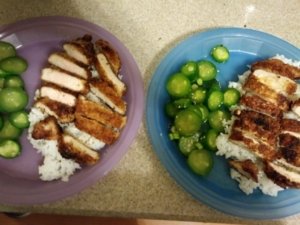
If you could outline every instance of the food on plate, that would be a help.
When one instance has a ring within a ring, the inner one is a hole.
[[[8,42],[0,41],[0,110],[1,114],[0,125],[0,157],[11,159],[21,155],[21,147],[18,143],[18,139],[22,133],[23,129],[27,128],[29,124],[28,119],[28,115],[25,109],[28,102],[28,95],[25,90],[24,82],[21,75],[27,69],[28,65],[25,59],[17,55],[17,52],[14,46]]]
[[[221,45],[216,45],[211,51],[211,55],[215,61],[220,62],[218,63],[223,63],[227,61],[228,60],[230,55],[229,51],[225,46],[220,44]]]
[[[166,84],[166,88],[171,99],[165,105],[165,110],[166,114],[171,120],[169,138],[177,143],[179,150],[186,158],[187,164],[196,175],[207,176],[213,167],[213,154],[217,149],[216,140],[220,132],[224,130],[223,122],[230,119],[229,107],[234,106],[238,103],[240,96],[239,91],[233,88],[222,90],[220,83],[216,79],[218,71],[216,65],[207,59],[198,61],[188,61],[181,66],[179,71],[170,76]],[[218,45],[216,48],[222,46]]]
[[[231,177],[238,181],[240,189],[247,194],[251,194],[257,187],[266,195],[276,196],[278,192],[287,188],[300,188],[300,120],[298,108],[300,99],[299,85],[296,80],[300,78],[300,62],[295,62],[284,57],[278,55],[272,58],[256,62],[252,64],[249,70],[239,77],[239,82],[230,82],[229,86],[237,88],[240,92],[241,96],[239,105],[231,108],[233,115],[232,119],[223,133],[218,136],[217,141],[218,155],[222,155],[230,159],[231,173]]]
[[[126,124],[127,119],[126,115],[127,103],[123,98],[126,90],[126,85],[121,79],[120,73],[121,63],[118,53],[114,49],[109,43],[103,40],[99,40],[93,43],[91,35],[85,35],[74,40],[67,41],[62,45],[63,51],[51,53],[48,58],[48,64],[41,72],[41,86],[36,92],[35,101],[29,115],[30,124],[28,138],[33,145],[44,157],[43,164],[39,166],[39,173],[42,180],[49,181],[59,179],[67,182],[69,178],[77,169],[95,164],[101,159],[99,150],[105,146],[113,144],[119,137],[122,129]]]

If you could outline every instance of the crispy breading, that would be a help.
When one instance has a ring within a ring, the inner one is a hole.
[[[253,71],[258,69],[262,69],[273,72],[274,73],[279,74],[283,76],[285,76],[291,79],[299,79],[300,77],[300,69],[298,68],[285,63],[278,59],[267,59],[267,60],[255,62],[256,63],[252,64],[251,69]]]
[[[61,134],[61,130],[58,124],[56,119],[52,116],[49,116],[43,120],[40,121],[33,126],[32,137],[35,139],[58,140],[59,139]]]
[[[95,151],[89,148],[73,137],[71,135],[64,133],[64,135],[63,133],[59,142],[59,151],[64,158],[68,158],[72,159],[81,164],[88,165],[92,165],[96,163],[99,159],[99,154]]]
[[[282,117],[282,111],[274,104],[261,98],[258,96],[257,95],[245,94],[240,99],[239,103],[257,112],[258,112],[271,116],[271,117],[280,118]]]
[[[247,148],[254,154],[258,157],[267,160],[271,160],[271,161],[277,158],[277,150],[275,146],[271,146],[260,141],[259,139],[248,136],[247,135],[246,133],[236,129],[234,129],[229,136],[229,140],[236,144]]]
[[[115,142],[118,137],[119,137],[120,133],[119,131],[106,126],[94,120],[84,117],[79,114],[75,114],[75,126],[79,129],[91,135],[101,141],[109,145]]]
[[[71,73],[79,77],[87,80],[87,79],[91,77],[91,72],[85,67],[87,66],[82,63],[80,63],[68,55],[64,52],[55,52],[51,54],[48,59],[48,62],[53,65]]]
[[[101,99],[114,110],[122,115],[124,115],[126,111],[126,103],[121,97],[116,94],[114,89],[106,82],[96,78],[92,78],[90,81],[90,84],[91,90],[95,95]]]
[[[95,57],[94,56],[94,47],[92,42],[92,37],[89,35],[83,35],[85,36],[76,39],[69,42],[66,42],[63,46],[64,50],[66,51],[68,55],[80,62],[88,66],[89,66],[93,65]]]
[[[300,121],[291,119],[282,119],[281,122],[281,129],[284,131],[288,131],[300,133]]]
[[[297,99],[297,100],[293,102],[291,106],[291,110],[297,115],[300,117],[300,99]]]
[[[300,139],[288,133],[283,133],[279,135],[279,139],[280,153],[281,155],[287,162],[292,164],[296,166],[300,166]]]
[[[46,97],[45,98],[41,98],[36,101],[34,105],[34,106],[39,108],[43,111],[59,120],[59,122],[64,123],[72,122],[74,119],[74,117],[75,107],[71,107],[69,106],[56,101],[54,101]]]
[[[81,95],[78,99],[76,107],[76,113],[80,114],[85,117],[95,120],[107,126],[111,126],[119,129],[124,127],[126,123],[126,116],[122,116],[109,108],[102,103],[96,103],[86,99],[82,96]]]
[[[266,85],[261,83],[256,77],[251,74],[246,81],[243,87],[245,90],[251,92],[249,93],[254,93],[263,99],[272,103],[275,105],[277,105],[280,110],[284,111],[288,111],[290,102],[289,102],[288,98],[281,94],[273,90]]]
[[[248,179],[252,179],[253,181],[258,182],[258,169],[255,163],[254,163],[250,160],[239,161],[237,160],[231,160],[230,159],[229,164],[232,168],[236,170],[241,174],[248,178]]]
[[[107,59],[111,66],[115,74],[118,74],[121,67],[121,61],[119,55],[110,44],[106,41],[102,39],[95,41],[95,47],[97,51],[103,53]]]

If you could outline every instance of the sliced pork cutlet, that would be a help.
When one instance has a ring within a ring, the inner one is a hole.
[[[288,164],[283,164],[279,162],[281,161],[270,162],[266,161],[264,164],[264,171],[267,177],[271,180],[276,184],[284,188],[300,188],[300,174],[298,168],[293,167]]]
[[[69,106],[73,108],[76,104],[76,100],[77,100],[76,96],[54,85],[48,84],[44,84],[40,89],[40,96],[43,97],[47,97],[52,100],[56,101]]]
[[[88,165],[92,165],[96,163],[99,159],[99,154],[95,151],[89,148],[73,137],[71,135],[64,133],[61,137],[59,144],[59,151],[64,158],[72,159],[79,163],[79,164]]]
[[[120,114],[123,115],[126,113],[126,102],[120,96],[116,94],[115,90],[106,82],[96,78],[92,78],[90,81],[90,89],[93,93],[110,107]]]
[[[108,107],[102,103],[96,103],[92,101],[88,100],[82,96],[81,95],[78,99],[76,107],[76,112],[84,117],[94,120],[107,126],[110,126],[119,129],[123,128],[126,123],[126,116],[122,116],[119,114],[115,112]]]
[[[300,69],[296,67],[285,63],[278,59],[276,59],[272,58],[274,59],[269,59],[262,61],[257,62],[252,65],[251,68],[252,71],[256,70],[261,69],[290,78],[291,79],[299,79],[300,77]]]
[[[254,111],[248,110],[236,110],[234,113],[237,117],[233,124],[232,128],[236,130],[239,130],[248,134],[271,146],[276,146],[277,144],[277,138],[280,132],[280,120],[271,117]]]
[[[49,56],[48,61],[51,64],[61,69],[69,72],[79,77],[87,80],[91,75],[90,71],[82,64],[78,62],[74,59],[68,55],[64,52],[57,52],[53,53]]]
[[[114,67],[110,62],[108,57],[106,56],[109,56],[108,52],[112,52],[114,50],[107,50],[111,48],[107,47],[104,48],[98,47],[98,53],[96,54],[95,67],[101,78],[114,88],[118,96],[122,96],[124,95],[126,90],[126,86],[118,77],[118,73],[114,72]],[[110,57],[113,59],[116,57]],[[97,48],[97,43],[96,45],[96,50]],[[107,51],[106,53],[104,52]]]
[[[114,73],[117,74],[119,73],[121,66],[121,61],[119,55],[110,44],[106,41],[102,39],[95,41],[95,47],[98,53],[103,53],[105,57],[106,57],[111,66]]]
[[[75,107],[71,107],[67,105],[50,99],[51,98],[46,97],[38,99],[35,103],[34,106],[40,109],[49,115],[54,116],[59,122],[64,123],[68,123],[73,121],[75,116],[74,115],[75,111]]]
[[[94,63],[94,47],[92,42],[92,37],[89,35],[84,35],[83,37],[75,39],[75,40],[68,42],[66,42],[63,46],[64,49],[69,56],[73,58],[79,62],[84,64],[87,66],[93,65]]]
[[[300,117],[300,99],[297,99],[291,106],[291,111],[295,113],[296,115]]]
[[[38,122],[33,126],[32,137],[32,138],[37,139],[55,140],[59,140],[61,134],[61,130],[57,122],[56,118],[52,116],[48,116],[47,118]]]
[[[247,93],[247,94],[242,95],[239,102],[242,106],[244,106],[248,109],[252,109],[252,110],[278,119],[282,117],[282,111],[274,104],[268,101],[267,101],[260,97],[254,94]]]
[[[267,85],[261,82],[260,81],[257,77],[252,74],[250,74],[245,83],[243,87],[246,91],[257,95],[266,101],[268,101],[277,106],[280,110],[284,111],[284,112],[289,110],[289,105],[290,103],[287,97],[281,93],[277,92],[279,91],[274,90]]]
[[[115,142],[121,133],[119,131],[106,126],[94,120],[84,117],[79,114],[75,114],[75,125],[78,129],[83,131],[87,133],[101,141],[109,145]]]
[[[89,86],[86,80],[83,79],[72,75],[65,71],[56,67],[43,68],[41,77],[42,81],[54,84],[66,89],[70,90],[70,91],[79,93],[84,94],[86,94],[89,90]]]
[[[230,160],[229,163],[230,167],[234,169],[241,174],[249,179],[251,179],[255,182],[258,182],[258,173],[259,171],[255,163],[254,163],[250,160],[239,161],[237,160]]]

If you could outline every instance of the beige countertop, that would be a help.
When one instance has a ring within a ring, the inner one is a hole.
[[[300,47],[300,0],[294,0],[229,0],[202,1],[140,0],[103,1],[99,0],[50,0],[46,1],[34,0],[13,0],[7,1],[1,0],[0,5],[0,25],[11,23],[25,18],[50,15],[59,15],[72,16],[92,22],[103,27],[118,37],[131,52],[137,61],[144,81],[146,94],[149,82],[156,67],[165,54],[180,41],[192,34],[210,28],[228,26],[244,27],[256,29],[273,34],[282,38],[296,46]],[[256,221],[245,220],[226,215],[196,201],[172,180],[158,159],[150,144],[146,131],[145,118],[144,118],[137,135],[128,152],[116,167],[102,180],[78,194],[55,203],[26,207],[16,207],[0,205],[0,211],[29,211],[45,213],[126,217],[192,220],[206,222],[215,222],[253,224],[299,224],[300,215],[274,221]]]

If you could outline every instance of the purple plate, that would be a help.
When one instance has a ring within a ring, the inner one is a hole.
[[[119,139],[112,145],[102,150],[101,158],[100,162],[93,166],[84,168],[73,175],[68,182],[56,181],[46,182],[39,180],[38,173],[38,167],[42,159],[26,138],[27,132],[23,134],[20,141],[22,145],[22,155],[15,159],[9,160],[0,158],[0,203],[15,205],[21,205],[38,204],[52,202],[72,195],[95,183],[109,172],[119,161],[127,151],[136,134],[143,114],[144,100],[143,84],[138,67],[134,59],[126,47],[114,36],[109,32],[102,28],[94,24],[78,19],[66,17],[41,17],[24,20],[10,25],[0,27],[0,40],[8,41],[16,46],[18,55],[23,57],[28,61],[29,66],[26,72],[22,75],[25,81],[26,89],[30,96],[29,108],[32,105],[34,92],[40,85],[40,71],[47,63],[47,58],[51,52],[62,49],[62,42],[69,40],[88,34],[92,35],[94,41],[101,38],[107,40],[119,53],[122,63],[121,73],[127,86],[127,94],[124,96],[127,103],[127,124],[122,131]]]

